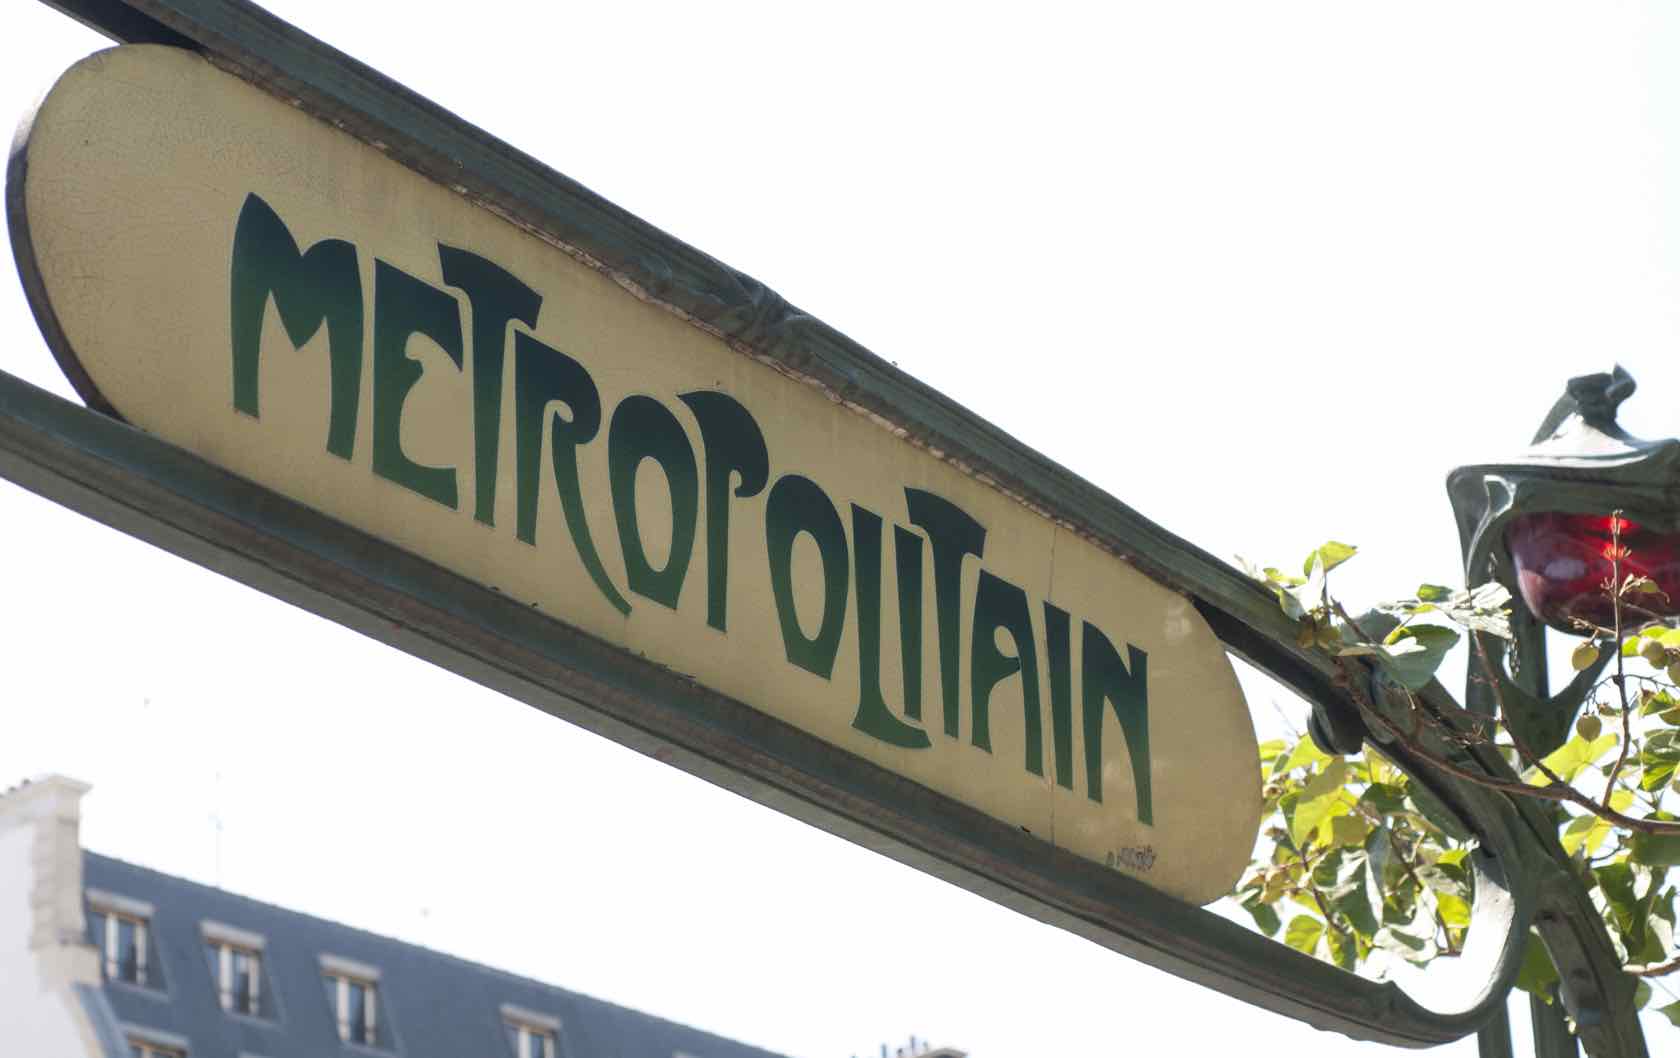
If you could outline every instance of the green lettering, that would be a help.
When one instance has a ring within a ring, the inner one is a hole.
[[[1139,822],[1152,825],[1152,811],[1147,686],[1147,654],[1128,643],[1129,665],[1123,663],[1108,637],[1088,622],[1082,622],[1082,687],[1084,740],[1090,800],[1102,802],[1102,738],[1105,701],[1113,706],[1127,744],[1136,790],[1136,809]]]
[[[826,679],[830,679],[843,627],[849,584],[849,565],[844,527],[831,501],[816,483],[802,476],[789,474],[779,479],[771,489],[766,504],[766,539],[771,583],[788,661]],[[794,541],[801,532],[809,534],[819,547],[824,581],[824,599],[821,623],[815,637],[806,637],[799,624],[793,592],[792,554]]]
[[[355,440],[363,360],[363,294],[355,247],[343,239],[323,239],[303,252],[277,214],[254,192],[246,197],[236,223],[230,270],[230,311],[234,407],[240,412],[259,418],[259,356],[262,322],[271,295],[289,340],[300,348],[325,324],[329,341],[330,403],[327,452],[350,460]]]
[[[515,319],[534,328],[543,297],[495,263],[471,252],[440,244],[438,248],[444,282],[465,292],[472,310],[472,387],[473,397],[475,520],[493,526],[500,434],[505,352],[509,324]]]
[[[997,684],[1019,672],[1022,686],[1026,770],[1036,775],[1043,775],[1041,713],[1036,642],[1031,623],[1026,594],[1022,589],[982,569],[979,574],[973,619],[971,647],[972,744],[990,753],[989,706],[990,695]],[[996,630],[1002,628],[1013,639],[1015,654],[1001,653],[996,644]]]
[[[1055,777],[1057,784],[1068,789],[1073,789],[1072,762],[1071,667],[1071,634],[1069,613],[1046,601],[1043,606],[1045,619]]]
[[[459,368],[463,363],[463,345],[459,305],[452,295],[376,258],[375,267],[373,379],[373,471],[377,474],[453,509],[458,505],[455,468],[427,466],[411,461],[401,449],[400,425],[404,404],[425,369],[406,353],[410,336],[421,334],[436,342]]]
[[[923,545],[922,537],[901,526],[894,525],[894,547],[899,609],[902,671],[906,717],[920,720],[922,699]]]
[[[731,397],[719,391],[694,391],[679,396],[693,413],[700,427],[706,458],[706,498],[708,625],[719,631],[726,631],[729,546],[729,496],[732,477],[740,478],[733,494],[741,499],[757,495],[768,481],[769,464],[767,448],[760,428],[745,407]]]
[[[936,612],[945,734],[958,737],[960,712],[959,675],[961,620],[961,575],[963,558],[969,555],[982,556],[987,530],[952,502],[922,490],[907,487],[905,491],[910,521],[927,533],[932,545]]]
[[[880,685],[882,558],[882,519],[874,513],[854,504],[852,508],[853,537],[857,591],[860,699],[853,727],[889,744],[909,748],[926,748],[932,744],[925,730],[907,724],[894,715],[885,702]]]
[[[625,398],[615,410],[608,436],[609,477],[620,541],[630,589],[675,610],[693,551],[698,515],[698,476],[694,454],[680,423],[670,411],[651,397],[634,395]],[[637,470],[645,459],[652,459],[662,467],[672,500],[672,536],[667,561],[663,570],[655,570],[649,562],[640,533],[635,486]]]
[[[519,540],[535,546],[544,424],[551,420],[551,456],[554,476],[570,535],[587,573],[610,604],[627,616],[631,607],[611,581],[601,563],[585,515],[578,472],[577,448],[593,439],[600,429],[601,411],[599,393],[590,375],[575,359],[523,332],[515,332],[514,382],[516,466],[516,534]],[[550,402],[563,403],[570,417],[549,414]]]

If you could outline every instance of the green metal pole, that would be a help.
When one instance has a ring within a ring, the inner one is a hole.
[[[1513,661],[1513,678],[1518,685],[1543,699],[1550,693],[1545,646],[1545,627],[1519,606],[1514,606],[1511,623],[1513,638],[1509,655]],[[1531,1018],[1534,1029],[1534,1058],[1578,1058],[1577,1046],[1565,1023],[1561,1003],[1554,994],[1550,1005],[1537,996],[1530,996]],[[1508,1006],[1477,1033],[1479,1058],[1515,1058]],[[1497,715],[1497,702],[1492,688],[1472,657],[1467,680],[1465,700],[1471,711],[1490,716]],[[1473,583],[1478,579],[1471,575],[1469,582]]]
[[[1495,1017],[1479,1030],[1477,1036],[1479,1058],[1515,1058],[1508,1007],[1501,1007]]]
[[[1577,1040],[1568,1028],[1562,1002],[1554,985],[1549,996],[1550,1002],[1538,995],[1530,997],[1531,1016],[1535,1058],[1578,1058],[1579,1052]]]

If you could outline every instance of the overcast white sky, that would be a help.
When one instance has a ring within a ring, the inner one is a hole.
[[[1289,562],[1328,535],[1363,547],[1342,591],[1366,602],[1458,576],[1444,474],[1523,445],[1569,375],[1625,364],[1642,384],[1623,421],[1638,434],[1680,434],[1680,10],[1659,5],[1238,3],[817,4],[375,4],[274,0],[278,13],[741,270],[1213,553]],[[805,827],[2,485],[0,785],[50,770],[92,781],[82,833],[89,848],[472,958],[807,1058],[845,1058],[917,1034],[996,1058],[1083,1052],[1379,1054],[1172,979]],[[0,18],[0,111],[18,117],[61,69],[102,42],[43,6],[14,2]],[[0,368],[68,394],[13,281],[0,282]],[[1279,726],[1262,687],[1250,699],[1263,734]]]

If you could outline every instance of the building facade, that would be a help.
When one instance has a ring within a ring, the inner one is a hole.
[[[54,775],[0,794],[0,1042],[0,1053],[39,1058],[659,1058],[781,1058],[772,1052],[430,950],[257,901],[86,851],[79,843],[79,803],[89,786]]]

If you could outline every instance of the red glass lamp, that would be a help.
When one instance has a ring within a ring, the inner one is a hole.
[[[1631,436],[1617,425],[1617,408],[1634,390],[1634,380],[1619,366],[1612,372],[1575,377],[1542,423],[1530,447],[1510,459],[1458,468],[1447,478],[1470,586],[1497,579],[1523,600],[1512,615],[1513,642],[1481,637],[1497,683],[1472,693],[1486,698],[1472,707],[1489,712],[1501,701],[1512,729],[1539,753],[1549,752],[1566,741],[1576,712],[1609,660],[1609,651],[1554,692],[1545,678],[1543,628],[1550,627],[1574,635],[1594,635],[1616,623],[1608,586],[1616,577],[1647,576],[1658,590],[1623,598],[1623,630],[1680,617],[1680,440],[1647,441]]]
[[[1552,627],[1577,635],[1613,626],[1616,617],[1606,588],[1617,577],[1650,577],[1659,591],[1636,594],[1624,602],[1622,617],[1624,630],[1680,616],[1680,534],[1656,532],[1623,516],[1546,512],[1519,515],[1511,519],[1504,535],[1520,596],[1533,614]]]

